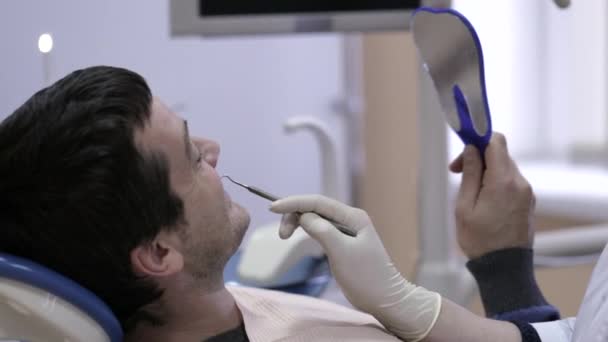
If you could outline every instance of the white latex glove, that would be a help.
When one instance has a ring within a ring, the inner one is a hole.
[[[351,207],[332,199],[318,195],[289,196],[272,203],[270,210],[276,213],[284,214],[279,233],[282,238],[287,239],[299,225],[309,234],[320,243],[327,254],[332,272],[348,300],[357,308],[374,316],[388,329],[406,341],[418,341],[424,338],[434,326],[441,308],[441,295],[410,283],[401,275],[390,259],[367,213],[363,210]],[[329,222],[318,214],[345,225],[357,232],[356,237],[351,237],[342,233]]]

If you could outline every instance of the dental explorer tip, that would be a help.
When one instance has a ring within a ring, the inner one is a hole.
[[[227,178],[227,179],[235,184],[236,184],[245,188],[249,188],[248,186],[238,182],[234,180],[229,176],[228,175],[224,175],[220,178]]]

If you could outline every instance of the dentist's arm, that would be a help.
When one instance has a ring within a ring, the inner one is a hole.
[[[271,206],[272,212],[284,214],[280,232],[281,238],[288,238],[299,225],[321,244],[327,254],[332,272],[348,300],[357,308],[373,315],[389,330],[405,341],[454,342],[488,342],[520,342],[525,334],[536,334],[530,326],[522,325],[521,329],[510,323],[492,320],[480,317],[432,292],[408,282],[395,267],[386,252],[366,211],[357,209],[319,195],[288,197],[275,202]],[[341,233],[329,222],[322,218],[318,214],[351,227],[357,232],[357,237],[351,237]],[[536,341],[533,339],[522,341]]]

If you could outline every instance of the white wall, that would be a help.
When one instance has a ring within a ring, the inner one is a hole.
[[[606,120],[608,109],[606,105],[607,88],[608,28],[606,21],[608,6],[606,0],[587,0],[585,1],[573,1],[568,11],[557,10],[555,6],[546,8],[546,32],[547,50],[551,58],[547,60],[546,68],[547,72],[546,86],[547,90],[547,113],[550,113],[550,142],[559,157],[566,157],[574,144],[597,148],[606,142],[608,124]]]
[[[187,39],[171,40],[168,34],[168,1],[130,0],[79,1],[69,0],[38,1],[32,0],[0,1],[0,119],[9,114],[43,84],[42,61],[37,49],[37,37],[44,32],[52,32],[56,48],[52,51],[53,80],[77,68],[99,64],[128,67],[140,73],[148,80],[153,92],[167,103],[181,109],[193,133],[218,140],[223,147],[218,170],[244,182],[260,186],[279,195],[319,192],[319,163],[316,143],[309,134],[284,135],[281,124],[288,117],[296,115],[316,115],[325,120],[339,132],[339,119],[330,109],[330,102],[342,94],[342,72],[341,37],[334,35],[283,36],[267,38]],[[249,208],[252,214],[252,227],[279,218],[267,211],[268,203],[228,184],[227,189],[235,200]]]
[[[542,92],[540,86],[544,48],[538,45],[539,37],[540,6],[545,2],[552,6],[552,0],[496,0],[492,1],[482,0],[453,0],[453,6],[470,20],[480,39],[484,58],[487,94],[494,130],[504,133],[507,137],[511,151],[516,154],[524,154],[529,152],[531,147],[537,145],[542,136],[538,134],[540,125],[539,120]],[[450,132],[450,156],[461,152],[463,145],[455,134]]]
[[[489,103],[495,130],[506,134],[512,154],[520,158],[567,159],[575,145],[585,145],[597,149],[607,142],[608,124],[606,118],[608,109],[606,99],[607,88],[608,27],[606,21],[608,6],[605,0],[573,1],[568,10],[559,9],[552,0],[453,0],[454,7],[469,18],[479,36],[483,48]],[[451,156],[461,151],[462,145],[454,134],[450,134]]]

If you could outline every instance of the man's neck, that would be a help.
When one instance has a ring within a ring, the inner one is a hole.
[[[126,340],[130,342],[137,341],[194,341],[198,342],[236,328],[242,323],[242,316],[231,293],[223,286],[213,291],[194,290],[186,291],[182,288],[178,291],[167,289],[160,300],[159,306],[162,306],[163,324],[159,326],[153,326],[148,324],[140,323],[134,331],[128,335]]]

